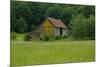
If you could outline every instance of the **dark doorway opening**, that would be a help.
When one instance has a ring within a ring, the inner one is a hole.
[[[62,35],[62,28],[60,28],[60,35]]]

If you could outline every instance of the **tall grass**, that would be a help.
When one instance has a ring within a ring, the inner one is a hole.
[[[44,64],[48,64],[63,63],[79,62],[88,62],[95,61],[95,43],[92,39],[92,42],[91,40],[85,41],[71,41],[61,40],[58,40],[54,41],[38,41],[28,42],[24,42],[20,43],[14,42],[11,43],[11,65],[14,66],[14,65],[16,66],[20,65],[18,66],[23,65],[29,65]]]

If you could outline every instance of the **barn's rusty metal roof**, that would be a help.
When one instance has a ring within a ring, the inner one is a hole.
[[[55,27],[64,28],[68,28],[66,26],[61,20],[52,18],[48,18],[48,19]]]

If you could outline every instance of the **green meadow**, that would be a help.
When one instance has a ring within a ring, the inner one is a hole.
[[[52,64],[65,63],[69,63],[84,62],[90,62],[95,61],[95,42],[94,40],[80,41],[82,40],[78,41],[74,41],[63,39],[64,40],[48,41],[30,41],[32,42],[27,41],[23,42],[25,41],[11,41],[11,65],[12,67],[15,66],[32,65],[41,64]]]

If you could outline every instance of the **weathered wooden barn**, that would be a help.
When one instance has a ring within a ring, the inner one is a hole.
[[[47,18],[47,19],[43,21],[41,25],[39,26],[38,31],[40,33],[40,37],[47,36],[62,36],[66,35],[68,29],[67,28],[67,27],[61,20],[52,18]]]

